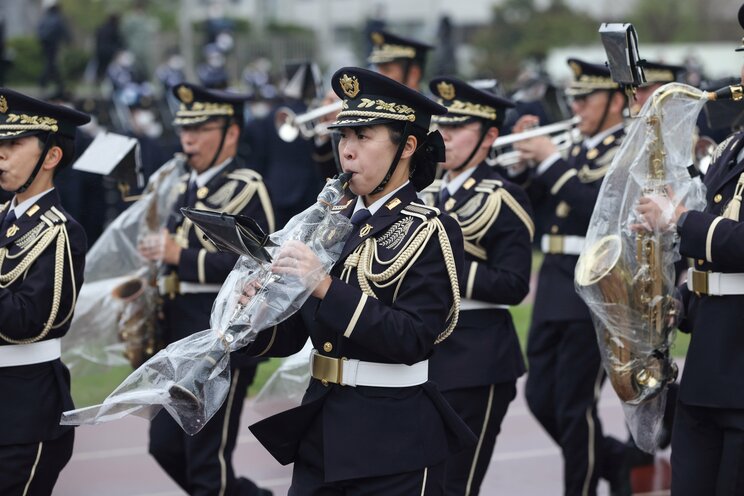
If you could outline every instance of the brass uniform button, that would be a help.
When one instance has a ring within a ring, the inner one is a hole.
[[[327,380],[323,379],[322,378],[321,382],[323,386],[327,387],[329,386],[329,382]]]
[[[323,350],[327,353],[329,353],[333,350],[333,346],[332,343],[328,342],[325,342],[323,346]]]
[[[702,259],[698,259],[697,261],[698,265],[703,265],[705,261]]]
[[[556,225],[553,225],[550,230],[551,230],[551,233],[554,234],[558,233],[559,229],[560,228]]]
[[[592,160],[596,159],[598,157],[599,153],[599,152],[595,147],[587,152],[587,159]]]
[[[721,194],[716,194],[713,199],[715,203],[720,203],[723,198]]]

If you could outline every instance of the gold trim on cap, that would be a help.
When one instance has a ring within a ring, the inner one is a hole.
[[[673,71],[666,69],[645,69],[644,67],[643,71],[646,78],[646,83],[667,82],[672,82],[676,80],[676,78]]]
[[[458,100],[454,100],[446,106],[449,114],[456,114],[483,118],[493,120],[497,119],[497,112],[495,108],[487,105],[478,104],[470,102]],[[443,103],[441,99],[439,103]]]
[[[337,113],[336,122],[340,122],[344,117],[353,116],[383,119],[388,119],[415,122],[415,110],[407,105],[393,102],[387,102],[380,99],[373,100],[366,98],[361,98],[354,109],[349,109],[349,104],[348,100],[344,101],[342,112]],[[373,110],[359,110],[362,109],[369,109],[373,107]]]
[[[6,113],[8,109],[7,101],[5,97],[2,95],[0,95],[0,113]]]
[[[0,130],[15,131],[19,131],[38,130],[56,132],[58,131],[58,120],[44,116],[29,115],[23,114],[8,114],[5,123],[0,124]]]
[[[370,63],[384,63],[396,59],[406,58],[413,59],[416,57],[416,49],[412,47],[403,45],[384,44],[379,46],[374,47],[369,59]]]

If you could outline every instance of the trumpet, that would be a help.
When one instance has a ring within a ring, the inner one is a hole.
[[[322,136],[328,133],[327,125],[316,121],[320,118],[328,115],[337,113],[342,109],[343,101],[339,101],[313,109],[298,115],[288,107],[282,107],[276,110],[274,122],[277,132],[280,138],[286,142],[293,142],[301,134],[304,139],[310,139],[316,136]]]
[[[491,165],[499,165],[507,168],[515,166],[521,161],[521,152],[516,150],[507,152],[500,152],[500,150],[518,142],[537,137],[551,135],[551,141],[556,145],[558,152],[562,153],[567,150],[571,145],[579,139],[579,133],[576,127],[581,118],[577,116],[570,119],[539,127],[529,129],[519,133],[514,133],[497,138],[492,145],[492,150],[499,151],[499,154],[488,163]]]

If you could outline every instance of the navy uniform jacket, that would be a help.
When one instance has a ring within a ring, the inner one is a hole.
[[[203,187],[198,189],[195,204],[187,205],[187,193],[190,175],[186,173],[178,185],[179,193],[175,208],[167,222],[168,229],[182,248],[179,266],[169,265],[164,266],[163,276],[167,276],[175,272],[180,282],[221,285],[235,265],[239,255],[217,250],[212,243],[203,237],[201,231],[180,213],[180,208],[186,206],[247,216],[253,218],[267,232],[273,232],[275,227],[270,199],[259,174],[245,167],[240,159],[235,158]],[[177,295],[172,300],[169,295],[163,295],[166,318],[163,322],[166,345],[209,327],[209,313],[216,296],[216,292]],[[194,313],[204,315],[196,323]],[[195,312],[197,306],[202,307],[201,311]]]
[[[323,185],[312,157],[313,149],[311,142],[301,137],[290,143],[285,142],[279,138],[274,122],[276,112],[279,108],[274,108],[267,116],[251,121],[247,124],[243,133],[243,139],[250,147],[248,165],[262,174],[276,210],[286,211],[290,217],[300,212],[308,205],[314,202]],[[306,108],[302,103],[295,101],[288,101],[286,105],[298,114],[305,112]],[[282,224],[290,218],[281,218]]]
[[[532,210],[526,194],[521,188],[506,180],[483,162],[445,204],[438,207],[457,219],[464,232],[465,254],[464,270],[460,275],[461,297],[501,305],[517,305],[529,292],[532,251],[531,243],[535,228],[531,220]],[[430,377],[442,390],[488,385],[514,380],[525,372],[524,361],[510,312],[505,309],[461,311],[457,330],[438,347],[430,362]],[[437,180],[422,193],[426,204],[437,204],[442,181]]]
[[[448,315],[455,298],[436,231],[422,247],[419,255],[398,282],[384,286],[369,282],[377,298],[368,297],[360,288],[355,262],[359,255],[356,249],[368,243],[377,250],[370,269],[376,274],[391,266],[389,262],[400,255],[419,230],[441,222],[458,266],[462,263],[462,238],[456,222],[448,216],[438,215],[440,211],[418,204],[414,187],[410,183],[399,191],[363,225],[353,230],[332,273],[333,281],[324,299],[309,298],[298,313],[279,325],[261,332],[255,342],[243,350],[254,355],[287,356],[300,350],[309,336],[315,349],[322,355],[374,362],[410,365],[428,359],[435,350],[435,340],[447,327]],[[442,462],[449,454],[476,440],[430,381],[419,386],[395,388],[324,385],[312,378],[301,406],[271,417],[251,426],[251,431],[282,465],[294,462],[300,443],[317,415],[322,415],[325,477],[326,482],[386,475],[416,470]],[[343,212],[348,215],[353,212],[355,201],[350,201]],[[354,266],[345,270],[346,263]]]
[[[20,264],[31,262],[27,269],[14,281],[0,290],[0,346],[12,345],[20,341],[29,343],[63,337],[69,329],[75,298],[83,282],[84,267],[87,244],[83,229],[61,206],[57,191],[53,190],[42,197],[15,222],[18,231],[7,237],[7,230],[0,234],[0,251],[2,259],[0,273],[4,277]],[[3,398],[0,410],[0,445],[25,444],[57,439],[72,427],[59,425],[62,412],[74,408],[71,396],[69,371],[59,358],[52,361],[35,364],[6,367],[0,367],[0,389]],[[53,312],[55,287],[55,267],[59,262],[61,270],[61,296],[53,325],[45,334],[44,329]],[[26,256],[48,236],[52,236],[55,230],[59,231],[35,260],[29,259],[25,262]],[[7,202],[2,208],[0,218],[4,219],[9,207]]]
[[[744,408],[744,350],[744,296],[737,295],[719,296],[697,295],[690,292],[684,284],[681,289],[687,315],[680,328],[689,332],[693,329],[680,387],[680,398],[685,404],[722,408]],[[744,207],[740,213],[740,221],[722,218],[723,211],[734,195],[737,182],[744,171],[744,161],[737,163],[737,156],[744,146],[744,132],[738,132],[721,144],[714,161],[704,179],[707,190],[707,205],[704,211],[689,211],[678,227],[681,254],[695,259],[694,269],[705,271],[736,273],[744,272],[744,221]]]
[[[566,159],[561,158],[540,175],[533,174],[529,183],[525,185],[531,201],[540,219],[536,224],[545,232],[538,232],[538,240],[544,234],[569,235],[585,237],[603,178],[622,141],[624,130],[620,129],[606,137],[594,148],[587,150],[584,146],[574,145]],[[540,270],[532,321],[541,322],[548,321],[591,320],[588,309],[575,290],[574,273],[578,255],[546,254]]]

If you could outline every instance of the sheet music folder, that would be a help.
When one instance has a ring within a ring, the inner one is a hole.
[[[202,210],[187,207],[181,209],[182,214],[202,230],[205,236],[220,250],[254,258],[258,261],[271,263],[272,259],[265,247],[276,246],[255,220],[247,216]]]

